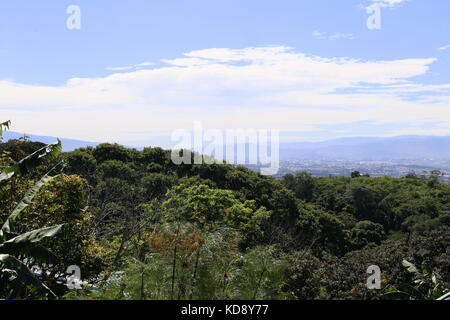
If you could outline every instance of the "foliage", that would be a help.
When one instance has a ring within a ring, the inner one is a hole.
[[[324,281],[327,276],[327,266],[311,252],[307,251],[298,251],[288,255],[288,264],[289,266],[286,272],[286,278],[287,280],[283,290],[293,295],[296,299],[303,300],[309,300],[321,298],[322,293],[324,289]]]
[[[413,275],[412,284],[407,283],[403,283],[400,285],[401,289],[396,289],[395,287],[391,286],[386,289],[386,292],[383,296],[383,298],[409,300],[435,300],[444,294],[443,287],[438,279],[438,275],[432,271],[424,264],[422,264],[420,270],[412,263],[404,259],[402,262],[403,266]]]
[[[8,298],[29,298],[52,297],[68,289],[59,287],[55,280],[59,277],[65,277],[65,271],[68,266],[76,264],[82,267],[85,276],[97,276],[101,270],[103,255],[95,251],[96,244],[90,233],[89,225],[91,218],[86,212],[86,203],[85,182],[77,176],[67,176],[59,174],[63,168],[61,161],[50,170],[46,169],[58,156],[61,150],[60,141],[39,149],[3,171],[13,173],[2,185],[0,189],[0,202],[8,204],[5,209],[12,208],[8,215],[0,215],[0,221],[3,225],[0,231],[0,252],[1,256],[0,271],[0,296]],[[39,167],[49,171],[36,182],[28,173],[36,171]],[[22,149],[29,142],[16,146]],[[28,192],[25,186],[29,186]]]
[[[30,271],[26,264],[22,261],[25,257],[29,260],[34,261],[44,261],[48,263],[54,262],[55,256],[46,248],[40,244],[44,239],[53,237],[62,230],[62,225],[56,225],[21,233],[20,227],[17,223],[17,221],[42,187],[57,176],[62,166],[58,165],[52,169],[31,188],[20,201],[4,222],[0,230],[0,281],[2,284],[2,296],[15,297],[20,290],[16,280],[23,284],[32,286],[38,290],[41,295],[54,295],[54,293]],[[0,182],[11,179],[14,174],[25,174],[45,161],[50,161],[56,158],[61,150],[61,144],[59,140],[56,144],[49,145],[39,150],[10,166],[3,169],[0,175]],[[9,122],[0,125],[0,127],[9,127]]]
[[[249,200],[242,202],[238,200],[232,192],[228,190],[214,189],[206,185],[200,185],[188,186],[181,184],[171,189],[166,196],[167,199],[162,203],[162,208],[168,221],[177,221],[181,220],[196,224],[201,230],[206,229],[212,229],[222,225],[235,228],[241,232],[245,237],[243,245],[245,246],[262,236],[262,232],[260,226],[262,220],[267,218],[270,213],[263,207],[258,207],[255,201]]]
[[[83,148],[63,155],[67,165],[65,174],[46,183],[23,209],[23,213],[16,221],[27,239],[37,236],[28,231],[64,224],[58,235],[58,241],[45,237],[38,243],[55,254],[57,263],[50,265],[40,262],[32,262],[50,276],[41,275],[37,278],[59,296],[68,299],[304,299],[379,299],[396,298],[389,291],[405,292],[413,299],[429,299],[450,288],[450,184],[440,183],[440,171],[421,176],[409,175],[405,178],[373,177],[355,171],[350,177],[314,177],[304,172],[284,176],[280,179],[263,176],[244,167],[226,164],[176,165],[171,161],[171,151],[159,148],[129,149],[117,144],[102,144],[96,147]],[[43,161],[27,175],[13,174],[0,189],[0,205],[11,213],[49,164]],[[44,154],[39,144],[6,142],[0,145],[3,155],[1,164],[6,167],[33,153]],[[62,276],[70,263],[82,266],[83,278],[87,284],[83,290],[69,292],[53,284],[50,278]],[[382,273],[381,290],[367,289],[367,267],[378,265]],[[401,262],[405,259],[415,266],[427,266],[416,273],[408,272]],[[31,292],[17,296],[32,297]],[[2,212],[0,219],[6,220],[7,216]]]

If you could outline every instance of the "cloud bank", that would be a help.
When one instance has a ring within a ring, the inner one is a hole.
[[[414,58],[385,61],[365,61],[348,58],[328,58],[304,54],[291,48],[279,46],[237,49],[223,48],[214,48],[189,52],[176,59],[164,60],[162,66],[113,74],[99,78],[71,78],[62,86],[27,85],[5,80],[0,81],[0,118],[12,119],[15,131],[99,141],[116,141],[120,142],[142,140],[149,136],[170,135],[172,130],[183,128],[191,129],[194,121],[202,121],[205,128],[236,128],[277,129],[294,132],[317,132],[319,138],[324,126],[328,128],[363,121],[375,124],[402,123],[407,127],[418,128],[429,126],[430,132],[445,131],[450,121],[450,84],[431,86],[415,82],[413,78],[426,74],[436,58]]]

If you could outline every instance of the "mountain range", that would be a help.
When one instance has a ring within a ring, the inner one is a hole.
[[[446,160],[450,159],[450,136],[434,136],[404,135],[406,136],[386,137],[360,137],[340,138],[317,142],[288,142],[280,143],[280,159],[283,161],[300,160],[325,160],[373,161],[396,160]],[[95,147],[100,142],[91,142],[73,139],[62,138],[63,150],[70,151],[82,147],[90,146]],[[33,135],[27,135],[31,141],[39,141],[45,143],[51,143],[55,141],[56,137]],[[8,131],[4,133],[4,142],[12,139],[16,139],[24,135],[13,131]]]
[[[424,160],[450,159],[450,136],[419,136],[407,135],[409,136],[383,137],[366,137],[342,138],[318,142],[302,142],[280,143],[280,158],[283,160],[300,160],[304,159],[313,160],[341,160],[364,161],[405,160],[423,159]]]

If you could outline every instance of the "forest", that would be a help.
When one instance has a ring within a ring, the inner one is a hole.
[[[355,172],[349,177],[313,177],[304,171],[277,179],[259,174],[244,167],[227,164],[175,165],[171,160],[171,151],[150,147],[138,150],[107,143],[63,153],[59,141],[50,145],[30,141],[25,138],[0,142],[0,299],[133,300],[315,300],[392,300],[434,300],[450,291],[450,184],[440,183],[438,171],[423,175],[409,174],[403,178],[373,177]],[[367,287],[369,266],[378,266],[381,272],[379,288]],[[74,265],[79,272],[78,278],[67,274]],[[0,133],[9,128],[9,121],[0,125]]]

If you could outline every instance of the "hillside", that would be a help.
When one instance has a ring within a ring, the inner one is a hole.
[[[56,293],[70,299],[127,299],[121,292],[134,299],[388,299],[390,291],[403,290],[403,299],[433,299],[450,288],[449,260],[450,234],[450,184],[440,184],[436,176],[399,178],[343,177],[329,177],[315,178],[306,173],[288,174],[279,179],[263,176],[246,168],[229,165],[176,165],[170,160],[171,151],[158,148],[131,149],[115,144],[101,144],[93,148],[82,148],[63,155],[66,165],[63,175],[53,181],[40,192],[20,221],[23,230],[61,223],[68,223],[64,234],[47,244],[57,255],[53,265],[38,265],[49,274],[63,272],[67,266],[75,264],[83,270],[84,278],[91,290],[69,292],[51,279],[41,279]],[[1,206],[11,211],[36,177],[27,175],[11,180],[11,186],[0,193]],[[383,283],[379,291],[366,287],[367,269],[375,265],[382,270]],[[21,144],[8,144],[9,155],[19,155],[40,144],[27,143]],[[426,270],[413,275],[405,269],[405,261]],[[108,278],[111,273],[122,275],[114,281],[98,283],[99,279]],[[24,297],[21,290],[5,293],[8,297]],[[412,281],[416,276],[424,279],[420,288]],[[437,286],[429,292],[430,285]]]

